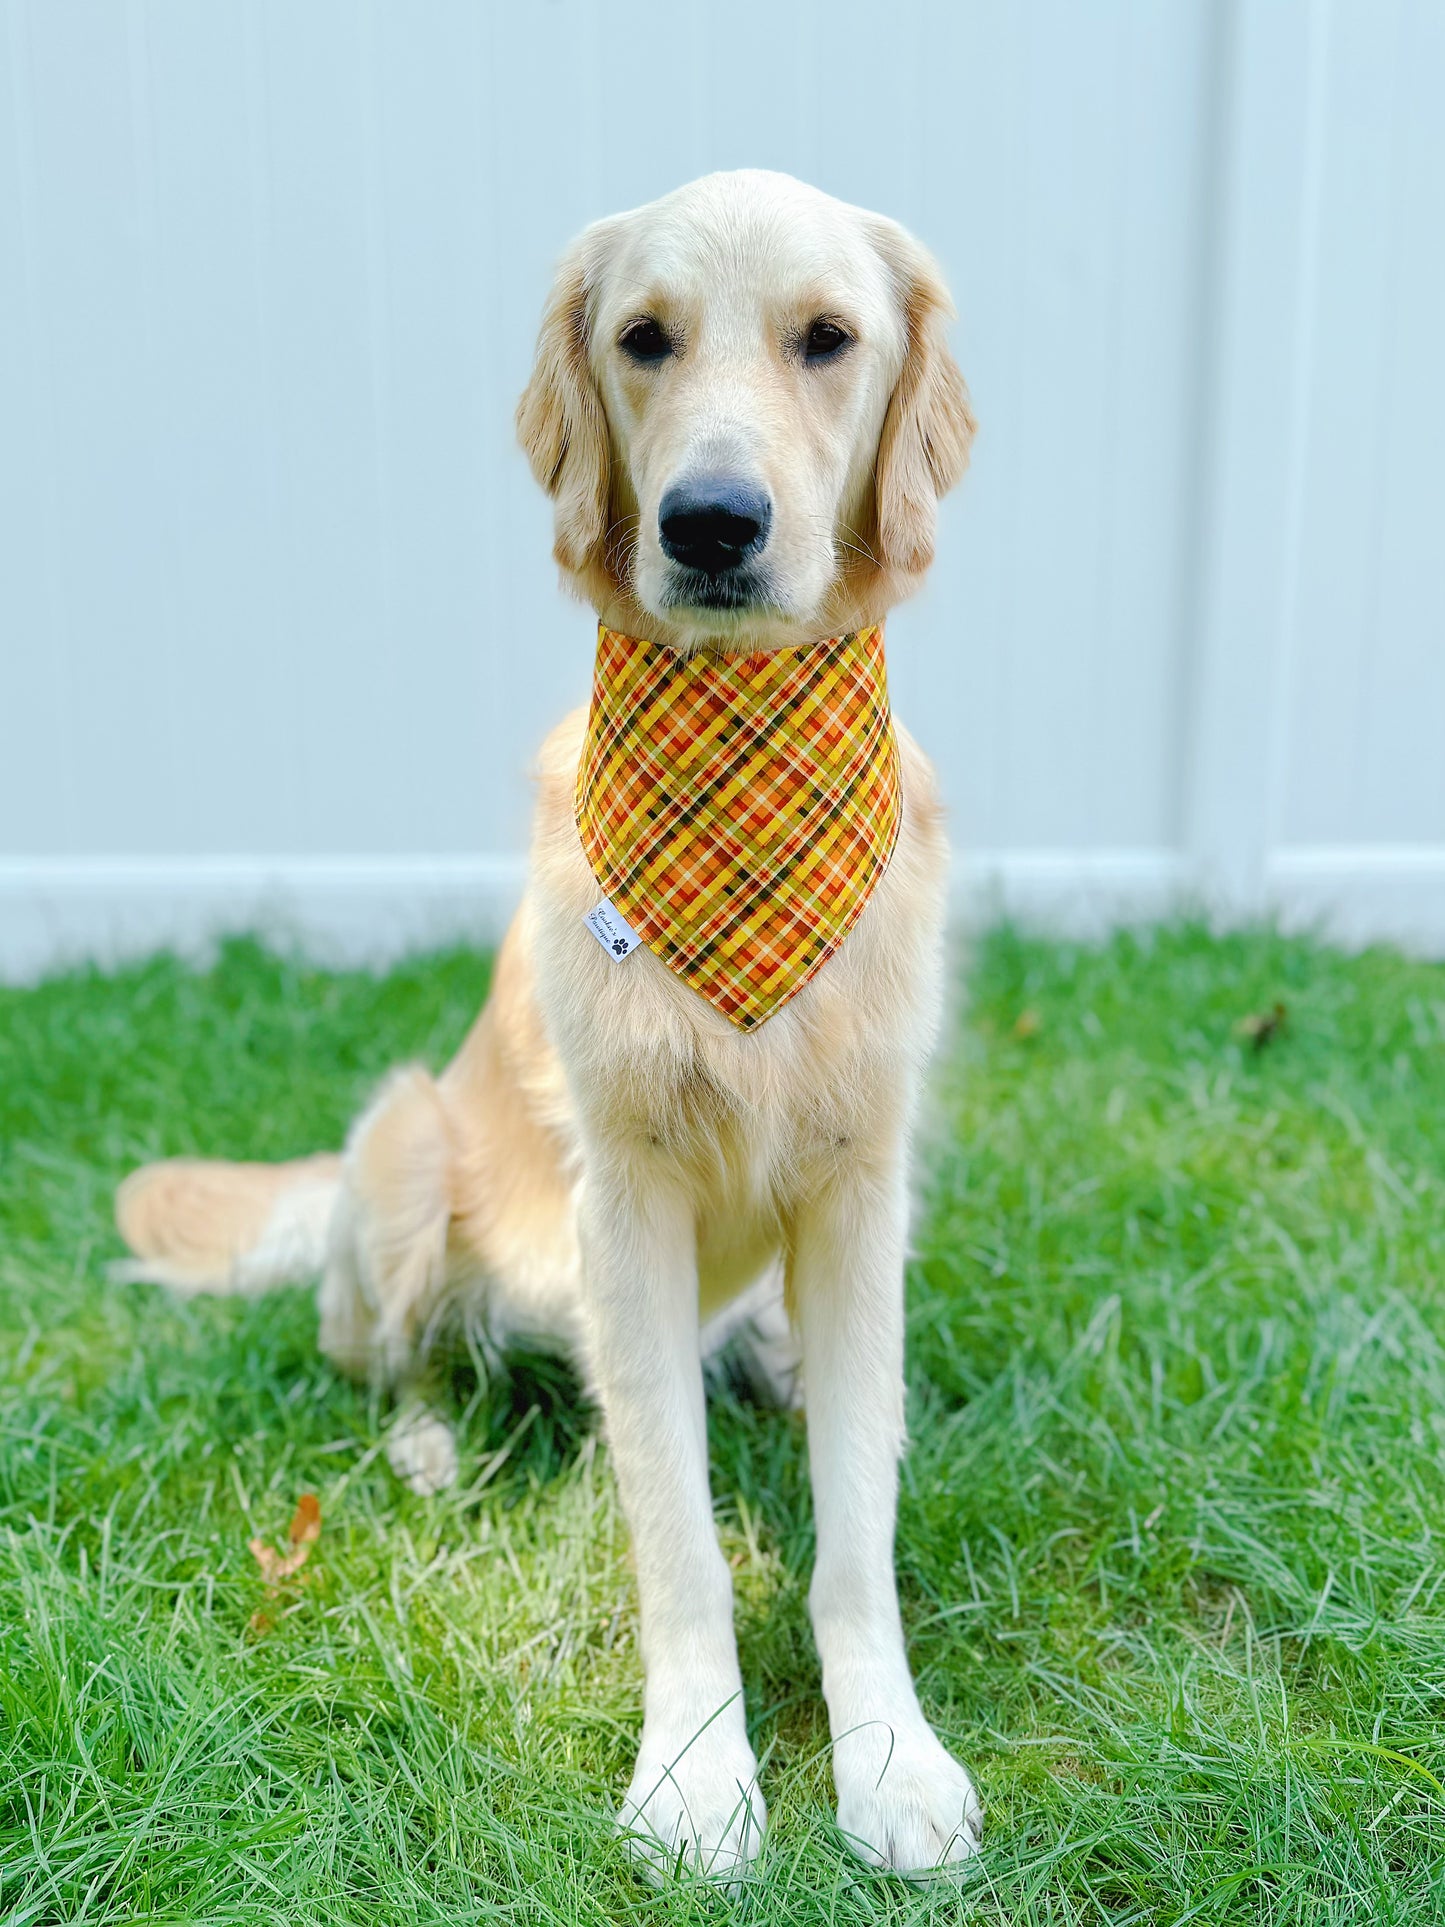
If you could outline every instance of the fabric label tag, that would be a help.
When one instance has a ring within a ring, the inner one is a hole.
[[[642,939],[605,896],[594,910],[584,916],[584,923],[597,940],[615,961],[622,961],[642,944]]]

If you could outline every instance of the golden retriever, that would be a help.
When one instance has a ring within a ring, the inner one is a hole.
[[[911,1874],[965,1859],[977,1848],[982,1812],[970,1780],[925,1722],[908,1669],[893,1570],[897,1463],[903,1440],[903,1284],[912,1124],[940,1002],[946,845],[930,766],[901,730],[902,825],[890,865],[839,953],[758,1031],[740,1032],[646,948],[618,967],[582,925],[599,892],[573,818],[583,714],[564,720],[544,744],[528,885],[497,962],[493,993],[457,1058],[438,1078],[417,1066],[396,1072],[354,1128],[345,1152],[272,1168],[177,1161],[133,1174],[117,1206],[137,1275],[189,1290],[258,1290],[320,1273],[320,1345],[341,1367],[406,1389],[439,1318],[465,1306],[499,1346],[516,1339],[564,1346],[598,1397],[635,1546],[646,1681],[642,1739],[620,1821],[651,1868],[688,1860],[733,1877],[758,1849],[766,1818],[744,1711],[728,1571],[715,1535],[709,1490],[702,1358],[726,1338],[740,1346],[756,1385],[786,1400],[801,1359],[818,1538],[810,1602],[830,1723],[840,1826],[866,1860]],[[965,469],[973,427],[967,393],[944,339],[950,302],[933,259],[899,226],[774,173],[718,173],[588,229],[562,260],[517,421],[533,471],[555,505],[555,555],[565,578],[611,628],[681,651],[756,652],[847,633],[880,620],[932,561],[937,501]],[[452,1436],[434,1414],[404,1399],[391,1461],[417,1487],[434,1490],[457,1470]]]

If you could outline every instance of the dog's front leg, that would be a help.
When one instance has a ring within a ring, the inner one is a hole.
[[[624,1507],[631,1527],[638,1576],[644,1673],[644,1724],[636,1767],[620,1819],[644,1862],[660,1872],[684,1860],[714,1875],[734,1876],[759,1847],[766,1815],[747,1734],[734,1632],[731,1577],[716,1537],[710,1497],[693,1216],[683,1191],[639,1153],[624,1171],[591,1157],[579,1214],[593,1365]]]
[[[810,1599],[831,1729],[840,1826],[863,1859],[912,1874],[967,1858],[981,1833],[981,1807],[968,1775],[939,1744],[919,1706],[906,1657],[894,1575],[897,1463],[904,1435],[903,1346],[903,1274],[908,1210],[902,1153],[883,1168],[853,1169],[829,1179],[795,1221],[793,1283],[800,1328],[818,1555]]]

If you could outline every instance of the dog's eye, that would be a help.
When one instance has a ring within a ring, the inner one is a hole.
[[[804,354],[807,361],[825,360],[836,356],[848,343],[850,338],[843,328],[831,321],[821,318],[814,321],[808,331],[804,343]]]
[[[665,358],[673,352],[673,344],[660,323],[652,317],[643,317],[628,324],[621,335],[619,345],[633,359],[641,363],[653,363]]]

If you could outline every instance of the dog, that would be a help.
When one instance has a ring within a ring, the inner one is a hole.
[[[786,1404],[802,1375],[818,1537],[809,1605],[822,1664],[841,1830],[867,1862],[911,1875],[960,1864],[978,1849],[983,1812],[971,1781],[924,1720],[907,1663],[893,1567],[898,1462],[904,1439],[903,1294],[911,1132],[941,1003],[946,840],[933,774],[911,737],[896,731],[901,820],[885,869],[843,943],[759,1028],[742,1031],[645,944],[619,963],[586,926],[599,886],[580,839],[575,799],[587,717],[579,711],[544,744],[526,895],[498,954],[491,996],[456,1059],[438,1078],[415,1066],[394,1073],[351,1132],[345,1152],[269,1167],[174,1160],[133,1173],[118,1193],[118,1220],[140,1276],[184,1290],[258,1291],[320,1275],[320,1346],[337,1365],[399,1392],[391,1462],[418,1489],[438,1489],[457,1472],[450,1432],[417,1397],[429,1335],[460,1305],[495,1342],[560,1346],[599,1401],[636,1554],[646,1692],[640,1746],[619,1822],[649,1870],[687,1863],[735,1879],[759,1848],[767,1815],[746,1724],[727,1570],[714,1529],[708,1480],[703,1359],[731,1344],[758,1390]],[[937,502],[965,470],[974,426],[966,387],[945,342],[952,307],[936,263],[903,228],[776,173],[719,173],[587,229],[562,260],[517,418],[521,443],[554,508],[556,563],[609,631],[689,665],[756,658],[867,630],[920,581],[933,558]]]

